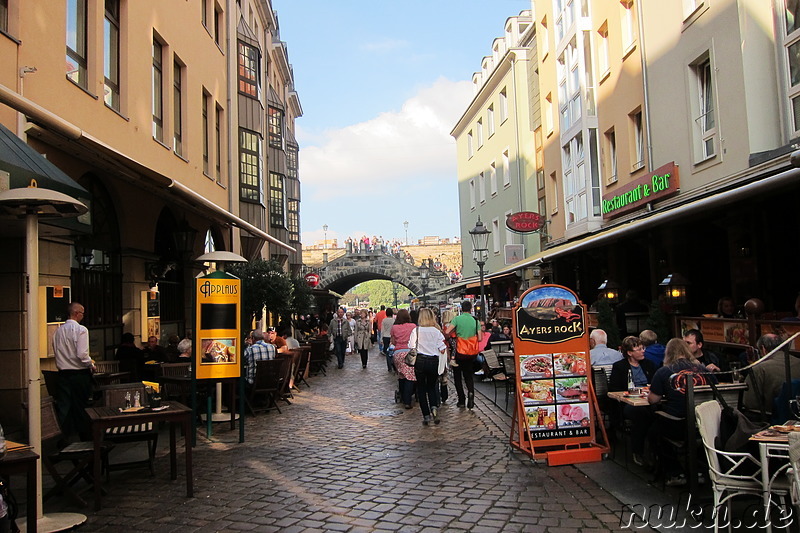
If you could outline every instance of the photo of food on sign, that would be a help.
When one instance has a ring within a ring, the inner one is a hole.
[[[526,416],[528,421],[529,429],[533,431],[538,430],[556,429],[556,406],[550,405],[543,405],[545,406],[531,407],[525,407]]]
[[[572,293],[565,289],[558,287],[542,287],[542,288],[534,290],[525,295],[521,305],[530,316],[542,320],[551,320],[564,319],[568,322],[581,319],[581,312],[580,307]]]
[[[231,338],[225,339],[203,339],[201,344],[203,356],[201,361],[203,364],[218,363],[237,363],[236,356],[235,339]]]
[[[585,352],[569,352],[567,353],[559,353],[553,354],[554,371],[556,376],[586,376],[586,361]]]
[[[520,358],[521,377],[530,379],[537,378],[548,378],[553,376],[553,362],[552,355],[548,354],[544,355],[535,355],[529,356],[521,355]]]
[[[522,382],[520,390],[525,405],[551,404],[554,402],[555,392],[553,381],[550,379],[546,380],[542,380],[526,381]]]
[[[589,423],[589,408],[588,403],[580,403],[578,404],[566,404],[556,406],[557,416],[557,423],[559,428],[581,426],[588,427]]]
[[[578,377],[574,378],[561,378],[555,379],[556,399],[557,403],[567,402],[584,401],[588,401],[588,385],[586,377]]]
[[[748,344],[749,342],[747,324],[731,323],[726,322],[724,325],[724,336],[726,342],[740,344]]]

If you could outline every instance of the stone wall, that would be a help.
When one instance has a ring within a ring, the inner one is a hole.
[[[402,250],[409,252],[414,260],[414,264],[418,266],[426,259],[430,259],[441,262],[446,269],[461,271],[462,266],[461,243],[455,243],[453,244],[413,245],[403,246]],[[344,256],[347,251],[343,248],[322,250],[318,249],[303,249],[303,259],[305,265],[312,268],[321,266],[323,261],[323,253],[328,253],[328,261],[332,261],[339,257]]]

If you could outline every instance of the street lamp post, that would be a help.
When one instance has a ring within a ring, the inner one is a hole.
[[[323,249],[326,249],[327,247],[327,234],[328,226],[326,223],[324,226],[323,224],[324,238],[323,245]]]
[[[395,282],[392,282],[393,293],[394,301],[394,306],[395,312],[398,307],[397,290],[397,286]]]
[[[481,309],[481,318],[485,323],[486,317],[486,307],[484,281],[484,269],[485,263],[488,257],[488,240],[490,232],[481,221],[479,215],[476,225],[469,233],[472,240],[473,254],[473,258],[476,262],[479,268],[480,297]]]
[[[403,223],[405,230],[405,244],[408,245],[408,229],[409,223],[408,221],[404,221]]]

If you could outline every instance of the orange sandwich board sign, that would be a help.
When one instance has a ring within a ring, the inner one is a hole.
[[[592,384],[586,309],[572,290],[556,285],[539,285],[524,292],[512,314],[516,371],[516,398],[512,425],[511,444],[536,459],[547,459],[549,465],[569,464],[599,461],[608,448],[597,444],[595,427],[599,412]],[[604,428],[600,422],[603,443],[607,442]]]
[[[239,344],[240,334],[241,280],[227,273],[218,271],[196,279],[196,311],[197,339],[195,349],[195,366],[197,379],[240,378],[242,348]]]

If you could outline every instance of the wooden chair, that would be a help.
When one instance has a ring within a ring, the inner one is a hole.
[[[309,374],[311,347],[309,346],[301,346],[300,350],[300,356],[294,379],[295,388],[299,390],[299,384],[303,383],[310,388],[309,384],[305,379]]]
[[[58,444],[63,438],[57,417],[53,398],[48,396],[41,399],[41,427],[42,451],[41,456],[42,464],[52,477],[56,485],[44,494],[43,501],[47,500],[58,493],[62,493],[79,506],[86,506],[87,502],[72,488],[80,479],[84,479],[89,485],[89,489],[93,485],[92,468],[94,457],[94,446],[92,441],[75,442],[59,449]],[[108,473],[108,452],[113,448],[113,444],[104,444],[101,450],[101,459],[104,470]],[[67,474],[61,474],[56,467],[57,463],[67,461],[72,464],[72,468]]]
[[[273,407],[282,413],[276,401],[278,398],[283,385],[284,373],[284,365],[285,361],[282,359],[266,360],[256,361],[256,367],[253,385],[250,387],[246,397],[246,405],[254,416],[257,412],[264,412],[269,410]]]
[[[106,429],[104,440],[117,443],[132,442],[147,442],[148,459],[121,463],[109,464],[107,470],[123,470],[135,467],[148,466],[152,477],[154,474],[154,461],[158,438],[158,428],[152,423],[136,424],[124,426],[118,426]],[[103,391],[103,402],[106,407],[124,408],[126,403],[126,394],[130,393],[132,400],[139,392],[141,405],[146,405],[146,394],[144,384],[122,384],[107,386]]]
[[[510,395],[515,394],[516,388],[516,380],[517,370],[513,353],[509,352],[498,354],[498,358],[503,368],[503,372],[506,377],[505,409],[508,409]]]
[[[116,360],[108,360],[104,361],[96,361],[95,366],[98,373],[115,373],[120,372],[120,361]]]
[[[311,347],[310,358],[310,368],[309,370],[311,375],[316,375],[321,374],[326,375],[326,367],[328,355],[327,353],[328,349],[328,341],[324,340],[311,340],[310,343]]]
[[[300,356],[300,350],[293,349],[282,354],[278,354],[285,362],[283,376],[283,385],[278,397],[290,405],[292,405],[288,398],[293,398],[292,390],[294,383],[296,368],[298,364]]]
[[[187,380],[179,382],[172,382],[166,381],[163,383],[162,398],[167,399],[175,399],[188,406],[188,399],[190,395],[190,390],[191,382]],[[190,363],[165,363],[160,366],[161,375],[166,377],[185,378],[189,376],[190,372]]]

